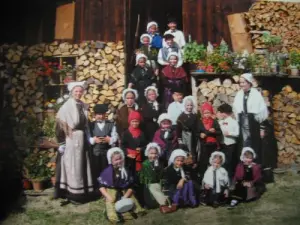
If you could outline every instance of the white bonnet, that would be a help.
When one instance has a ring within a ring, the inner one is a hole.
[[[226,159],[225,154],[224,153],[219,151],[216,151],[212,153],[210,157],[209,162],[212,166],[213,162],[213,160],[215,156],[220,156],[222,159],[222,165],[225,163]]]
[[[166,113],[162,113],[159,117],[157,123],[158,121],[159,126],[161,122],[165,120],[169,120],[172,124],[172,120],[170,116],[168,116],[170,115]]]
[[[245,73],[240,76],[243,78],[252,84],[253,84],[254,80],[253,75],[250,73]]]
[[[171,56],[176,56],[178,60],[179,56],[177,52],[169,52],[167,56],[167,59],[168,61]]]
[[[124,89],[122,94],[122,98],[125,103],[127,93],[130,92],[132,92],[134,94],[135,98],[135,100],[138,99],[138,93],[135,89],[130,88]]]
[[[184,150],[180,149],[177,149],[172,152],[168,162],[168,165],[171,165],[173,162],[174,164],[174,162],[176,158],[181,156],[182,157],[187,158],[187,154]]]
[[[111,164],[112,163],[111,160],[113,154],[117,152],[118,154],[119,152],[121,156],[124,161],[125,157],[123,150],[117,147],[112,147],[114,148],[109,149],[107,153],[107,156],[108,164]]]
[[[156,25],[154,26],[158,27],[158,24],[154,21],[150,22],[147,24],[147,32],[151,26]]]
[[[256,154],[254,150],[250,147],[244,147],[242,150],[242,152],[240,158],[241,161],[244,161],[244,154],[247,152],[251,152],[253,155],[253,159],[257,158],[256,157]]]
[[[83,81],[79,82],[72,82],[68,83],[67,88],[70,93],[72,91],[74,87],[79,87],[77,86],[84,88],[82,89],[86,89],[87,88],[87,84],[86,81]]]
[[[192,112],[196,114],[197,114],[197,104],[195,98],[192,96],[186,96],[183,100],[183,106],[186,107],[184,106],[188,103],[187,102],[191,101],[193,105],[193,110]]]
[[[140,38],[140,41],[143,45],[143,38],[147,37],[148,39],[149,37],[149,43],[153,42],[152,41],[152,37],[148,34],[142,34]],[[148,29],[147,28],[147,30],[148,30]]]
[[[161,156],[161,150],[160,146],[156,143],[154,142],[152,142],[148,144],[145,151],[145,156],[148,156],[149,150],[153,148],[155,148],[157,151],[159,156],[160,154]]]
[[[159,96],[158,89],[154,86],[148,86],[145,90],[144,94],[146,98],[147,96],[147,94],[149,90],[153,90],[156,94],[156,96]]]
[[[141,53],[140,53],[136,55],[136,64],[137,66],[138,62],[141,58],[145,58],[146,62],[148,59],[148,58],[145,54]]]

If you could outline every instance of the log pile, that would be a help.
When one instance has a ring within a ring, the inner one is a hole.
[[[118,106],[121,100],[121,95],[124,88],[125,80],[125,56],[123,42],[114,43],[112,42],[106,43],[95,41],[84,42],[79,44],[61,43],[56,41],[50,44],[40,44],[29,47],[25,47],[18,45],[4,45],[0,46],[0,50],[1,56],[0,61],[0,71],[1,77],[5,77],[11,80],[11,85],[9,92],[12,100],[11,105],[17,118],[22,118],[28,113],[33,115],[37,114],[42,115],[44,102],[43,84],[43,79],[37,75],[40,68],[38,61],[46,57],[62,57],[73,56],[77,58],[76,63],[76,80],[81,81],[86,79],[89,85],[86,93],[82,100],[87,103],[91,110],[95,104],[100,103],[109,104],[110,112],[109,119],[113,119],[113,113]]]
[[[221,105],[225,103],[232,105],[236,94],[240,89],[240,87],[238,83],[239,77],[240,76],[233,76],[232,79],[224,79],[222,83],[221,78],[217,78],[213,80],[208,82],[206,81],[202,81],[198,87],[198,92],[197,97],[199,106],[200,105],[206,101],[210,101],[215,109],[215,110]],[[263,91],[262,92],[263,96],[268,106],[270,106],[269,93],[269,92],[265,90]],[[254,87],[258,87],[257,82],[254,86]]]
[[[300,162],[300,93],[296,93],[290,86],[285,86],[280,93],[274,96],[272,106],[274,110],[273,117],[274,123],[275,135],[278,141],[278,150],[279,148],[278,161],[279,165],[289,165]]]
[[[246,20],[248,24],[249,29],[252,34],[252,40],[254,48],[260,49],[262,48],[266,48],[262,40],[262,31],[269,31],[273,35],[280,36],[282,39],[282,51],[286,52],[291,48],[300,48],[300,3],[282,2],[256,1],[252,6],[248,12],[244,14]]]

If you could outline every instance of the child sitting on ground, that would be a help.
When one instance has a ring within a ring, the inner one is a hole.
[[[229,208],[233,208],[241,201],[249,201],[254,200],[260,197],[265,188],[263,181],[262,183],[261,167],[257,164],[252,161],[256,158],[256,154],[252,148],[248,147],[244,147],[241,154],[240,158],[241,162],[237,165],[234,176],[231,189],[233,190],[232,199]]]
[[[145,155],[148,159],[143,162],[142,169],[139,173],[139,179],[140,183],[144,185],[144,197],[145,205],[149,208],[155,208],[159,205],[161,206],[166,205],[166,201],[167,197],[163,194],[162,189],[160,183],[162,178],[164,165],[160,162],[159,157],[161,154],[161,150],[158,144],[152,142],[148,144],[145,151]]]
[[[152,141],[158,144],[162,150],[161,158],[163,162],[163,163],[166,167],[169,158],[173,150],[177,148],[178,146],[178,141],[177,137],[176,130],[172,129],[172,121],[170,117],[167,113],[164,113],[160,115],[158,119],[158,123],[160,127],[156,132]]]
[[[107,217],[110,222],[122,222],[136,218],[137,215],[145,213],[134,196],[132,187],[134,184],[134,178],[131,172],[125,168],[124,163],[125,157],[123,151],[119,148],[115,147],[108,150],[107,154],[107,158],[109,165],[107,168],[102,171],[98,180],[100,187],[100,191],[105,198],[106,211]],[[123,200],[124,204],[119,204],[121,199]]]
[[[182,207],[187,206],[196,207],[197,203],[194,190],[194,184],[188,175],[188,171],[184,164],[185,160],[187,156],[186,152],[181,149],[177,149],[172,152],[168,163],[168,167],[165,169],[164,178],[164,189],[168,195],[170,199],[172,199],[173,204],[177,205],[177,207]]]
[[[228,198],[229,190],[229,180],[227,171],[221,166],[225,163],[225,157],[224,153],[218,151],[214,151],[216,152],[213,152],[210,158],[210,162],[211,166],[207,169],[204,175],[203,182],[202,182],[204,187],[203,194],[204,192],[203,199],[201,199],[201,204],[204,205],[210,205],[214,207],[218,207],[220,204],[225,203],[226,199]]]

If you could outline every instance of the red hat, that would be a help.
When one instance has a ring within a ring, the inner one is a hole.
[[[215,113],[214,112],[212,105],[208,102],[204,102],[201,107],[201,111],[203,112],[206,111],[210,111],[211,113]]]
[[[128,122],[129,124],[132,120],[136,120],[141,121],[142,119],[141,114],[139,112],[135,111],[131,111],[128,117]]]

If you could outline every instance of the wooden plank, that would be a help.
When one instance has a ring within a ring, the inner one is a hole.
[[[213,27],[213,14],[214,4],[214,0],[206,0],[206,32],[207,41],[214,42]]]
[[[198,43],[204,43],[204,37],[203,33],[205,26],[205,21],[203,17],[204,10],[202,9],[205,7],[204,2],[205,4],[205,0],[198,0],[196,7],[197,17],[197,26],[195,30],[196,30],[196,35]]]

